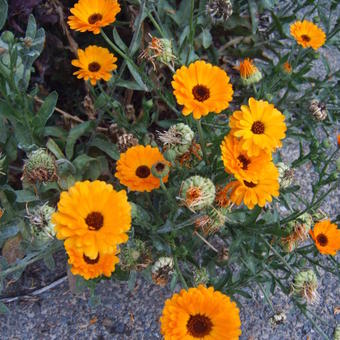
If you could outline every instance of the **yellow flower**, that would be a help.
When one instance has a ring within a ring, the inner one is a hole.
[[[147,191],[149,192],[160,187],[160,179],[152,175],[151,170],[152,166],[160,162],[170,166],[170,162],[167,162],[161,153],[156,147],[138,145],[130,148],[124,153],[122,153],[116,167],[117,171],[115,175],[123,185],[127,186],[131,191]],[[168,175],[162,178],[163,183],[166,183],[168,179]]]
[[[82,276],[85,280],[93,279],[102,275],[104,275],[109,278],[115,269],[115,265],[119,262],[119,258],[115,255],[119,254],[116,250],[114,253],[104,254],[98,253],[94,260],[87,256],[80,250],[78,250],[69,246],[65,246],[69,258],[68,262],[71,266],[71,271],[74,275],[78,275]]]
[[[225,189],[226,192],[230,192],[229,196],[231,201],[237,205],[239,205],[243,202],[249,209],[253,209],[255,205],[259,205],[260,207],[264,207],[267,202],[272,202],[272,196],[277,197],[279,194],[278,171],[274,164],[270,162],[263,169],[258,175],[257,180],[249,181],[243,180],[235,181],[228,183]]]
[[[236,70],[239,70],[243,85],[248,85],[253,84],[258,82],[262,79],[262,75],[251,59],[247,58],[240,62],[240,65],[235,67]]]
[[[200,284],[197,288],[191,288],[187,291],[183,289],[178,294],[174,294],[171,298],[166,301],[160,320],[161,322],[161,332],[166,340],[193,340],[197,339],[204,340],[216,339],[220,340],[224,339],[233,340],[239,339],[241,332],[241,323],[239,314],[239,310],[235,302],[232,302],[229,297],[216,290],[211,287],[207,288]]]
[[[195,119],[199,119],[211,112],[219,113],[227,108],[232,99],[233,91],[232,86],[229,81],[230,79],[224,70],[203,61],[197,61],[189,65],[189,67],[183,66],[177,70],[173,78],[172,85],[174,89],[174,94],[177,100],[177,103],[184,106],[182,112],[186,116],[192,113]]]
[[[314,241],[316,246],[321,254],[327,254],[335,256],[338,250],[340,250],[340,230],[338,229],[336,224],[332,224],[330,220],[325,220],[319,222],[315,224],[314,229],[309,233]]]
[[[229,134],[229,135],[224,138],[221,145],[222,158],[225,168],[226,172],[233,174],[237,179],[250,181],[256,178],[264,166],[271,161],[271,155],[265,151],[261,150],[257,156],[248,157],[246,151],[242,149],[242,145],[241,141],[237,138]]]
[[[316,25],[309,21],[305,20],[303,21],[297,21],[290,26],[290,32],[299,45],[300,45],[304,48],[312,47],[315,51],[319,48],[324,45],[326,38],[324,31]]]
[[[292,68],[291,64],[287,61],[283,64],[283,68],[286,73],[289,74],[292,72]]]
[[[68,23],[71,29],[76,30],[81,32],[90,31],[95,34],[99,34],[101,28],[109,25],[116,20],[116,16],[120,11],[120,6],[117,0],[79,0],[70,11],[73,15],[68,18]]]
[[[82,252],[91,259],[95,259],[99,253],[102,254],[114,253],[118,244],[126,242],[128,239],[127,231],[129,231],[131,224],[131,207],[127,200],[127,196],[124,190],[116,192],[111,185],[99,180],[92,182],[86,181],[82,182],[78,182],[66,192],[62,192],[60,198],[58,205],[58,212],[54,213],[52,217],[52,222],[55,226],[56,235],[58,239],[66,239],[65,246],[69,249],[77,249]]]
[[[90,79],[91,84],[95,85],[98,80],[103,79],[107,82],[112,76],[111,71],[115,70],[118,66],[114,63],[118,60],[114,55],[110,53],[108,49],[96,46],[89,46],[84,50],[78,49],[78,59],[72,60],[72,65],[80,68],[81,69],[73,73],[79,79],[83,78],[86,80]]]
[[[285,137],[286,126],[284,122],[285,118],[283,114],[275,108],[273,104],[268,103],[267,101],[257,100],[250,98],[249,101],[249,106],[243,105],[241,107],[241,111],[235,111],[230,118],[229,125],[232,128],[230,133],[236,137],[241,138],[242,149],[246,151],[249,156],[254,156],[259,155],[261,150],[264,150],[269,153],[282,145],[280,140]]]

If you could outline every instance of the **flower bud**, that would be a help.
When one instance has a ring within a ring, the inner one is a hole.
[[[6,43],[9,44],[13,42],[15,38],[13,33],[10,31],[4,31],[1,35],[1,40]]]
[[[151,271],[152,275],[152,279],[156,284],[161,286],[165,286],[169,280],[169,279],[173,272],[174,262],[172,258],[168,257],[160,257],[154,264]]]
[[[163,162],[160,161],[152,165],[151,170],[152,175],[160,179],[164,178],[164,177],[168,176],[170,169],[169,165],[167,163]]]
[[[190,210],[195,211],[200,210],[211,205],[214,201],[215,197],[215,187],[213,183],[210,179],[199,176],[193,176],[182,182],[182,183],[179,195],[182,201]]]
[[[176,157],[181,156],[188,151],[192,143],[194,137],[194,133],[191,128],[187,125],[182,123],[178,123],[178,124],[171,126],[168,131],[159,133],[159,138],[163,144],[166,151],[171,150],[176,154]]]
[[[294,169],[291,169],[289,166],[282,162],[276,163],[279,174],[279,183],[281,188],[285,188],[289,187],[292,183],[294,178]]]
[[[329,139],[325,138],[322,143],[323,146],[328,149],[329,148],[331,147],[331,144]]]
[[[209,276],[208,272],[206,268],[202,267],[203,268],[195,268],[193,272],[193,282],[195,287],[196,287],[202,284],[203,285],[207,285],[209,281]]]
[[[26,217],[29,222],[31,227],[31,231],[33,238],[32,244],[36,247],[40,248],[41,247],[50,241],[54,239],[55,236],[54,225],[51,220],[52,215],[55,211],[55,209],[51,207],[46,204],[39,206],[34,208],[33,214],[29,210]]]
[[[262,78],[262,74],[251,59],[247,58],[240,62],[239,66],[236,66],[235,69],[239,70],[242,84],[245,86],[248,86],[252,84],[258,83]]]
[[[22,180],[29,183],[33,184],[37,182],[43,183],[46,182],[51,182],[57,180],[56,166],[55,159],[44,149],[39,149],[29,154],[28,158],[25,162],[23,171]]]
[[[327,117],[327,113],[326,106],[324,103],[320,103],[317,99],[313,99],[310,104],[309,109],[309,110],[314,118],[314,119],[318,121],[322,121],[326,119]]]
[[[305,301],[310,304],[316,303],[319,299],[319,294],[317,293],[318,283],[317,277],[313,270],[308,270],[306,271],[302,271],[295,275],[294,280],[292,284],[292,288],[293,294],[299,297]]]
[[[167,149],[169,150],[166,150],[163,154],[166,160],[167,160],[172,163],[174,163],[177,157],[176,151],[171,149]]]
[[[222,23],[229,19],[233,12],[231,0],[209,0],[206,6],[206,12],[208,16],[210,16],[211,19],[214,24],[218,23]]]

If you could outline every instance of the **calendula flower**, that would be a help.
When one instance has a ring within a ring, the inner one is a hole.
[[[290,74],[292,72],[292,68],[291,64],[287,61],[283,64],[283,70],[288,74]]]
[[[96,278],[102,275],[110,277],[112,273],[115,269],[115,265],[119,262],[119,258],[116,256],[118,253],[116,249],[113,253],[105,254],[99,253],[93,258],[88,257],[87,255],[80,250],[69,245],[65,244],[65,248],[67,253],[69,257],[68,262],[71,266],[70,271],[75,275],[79,275],[87,280]]]
[[[292,286],[293,293],[300,298],[304,300],[309,304],[313,304],[319,301],[319,295],[317,292],[318,285],[318,281],[315,273],[311,270],[306,270],[308,271],[303,271],[296,274],[293,281]]]
[[[272,163],[268,163],[258,175],[257,180],[251,181],[242,180],[230,182],[226,187],[225,191],[230,191],[230,200],[237,205],[239,205],[243,202],[249,209],[253,209],[255,205],[259,205],[260,207],[264,207],[267,202],[272,202],[272,196],[277,197],[279,194],[278,171],[276,167]]]
[[[237,179],[250,181],[258,176],[258,173],[262,170],[263,166],[271,161],[271,154],[260,149],[259,155],[251,157],[247,155],[246,151],[242,149],[242,142],[237,138],[229,134],[223,139],[221,146],[222,159],[225,167],[226,172],[234,175]]]
[[[147,191],[149,192],[160,187],[160,179],[154,176],[151,172],[152,166],[158,163],[162,163],[170,167],[170,163],[166,161],[162,154],[156,147],[138,145],[130,148],[124,153],[122,153],[116,167],[117,171],[115,175],[123,185],[127,186],[131,191]],[[162,178],[163,183],[166,183],[168,179],[168,175]]]
[[[55,225],[56,235],[58,239],[65,239],[65,247],[72,249],[78,249],[91,259],[96,259],[98,253],[103,254],[114,253],[118,244],[123,243],[129,239],[127,233],[131,226],[131,208],[127,200],[127,196],[124,190],[118,192],[113,189],[112,185],[97,180],[93,182],[86,181],[82,182],[78,182],[66,192],[62,192],[60,198],[58,205],[58,211],[52,215],[52,221]]]
[[[79,0],[70,11],[73,15],[68,17],[68,23],[72,30],[76,30],[81,32],[90,31],[95,34],[99,34],[101,28],[109,25],[116,20],[116,15],[121,11],[120,6],[117,0]]]
[[[223,339],[234,340],[239,339],[241,332],[241,323],[239,314],[239,310],[235,302],[232,302],[229,297],[211,287],[207,288],[200,284],[197,288],[191,288],[187,290],[181,290],[179,294],[174,294],[171,298],[166,301],[160,320],[161,322],[161,332],[165,340],[169,340],[198,339],[202,340],[215,339]]]
[[[255,65],[253,61],[251,59],[247,58],[240,62],[239,66],[235,67],[235,69],[239,70],[241,78],[242,84],[246,86],[259,82],[262,78],[262,74],[261,73]]]
[[[215,197],[215,187],[213,183],[210,179],[199,176],[193,176],[182,182],[182,183],[179,195],[184,205],[186,205],[190,210],[195,211],[200,210],[211,205],[214,201]]]
[[[335,256],[338,250],[340,250],[340,231],[337,227],[337,225],[333,223],[329,220],[325,220],[319,222],[315,224],[313,230],[309,231],[311,236],[314,241],[317,248],[321,254],[327,254]]]
[[[290,33],[294,38],[298,44],[305,48],[311,47],[316,50],[323,46],[326,40],[326,36],[323,30],[316,25],[311,22],[307,20],[301,21],[297,21],[290,26]]]
[[[242,105],[240,111],[235,111],[230,118],[229,125],[232,128],[230,133],[236,137],[241,138],[242,149],[246,151],[249,156],[255,156],[259,155],[261,150],[264,150],[269,153],[282,145],[281,141],[285,136],[286,126],[284,122],[285,118],[283,114],[274,107],[274,105],[262,100],[257,100],[251,97],[248,102],[250,106]]]
[[[80,68],[81,69],[73,73],[79,79],[84,78],[82,79],[88,80],[90,79],[91,84],[94,85],[101,79],[108,81],[112,76],[111,72],[117,68],[117,65],[114,63],[118,60],[114,55],[110,53],[108,49],[102,47],[94,46],[89,46],[84,50],[78,49],[78,59],[72,60],[72,65]]]
[[[219,113],[229,107],[229,102],[232,100],[233,90],[228,76],[224,70],[203,61],[196,61],[188,66],[183,66],[177,70],[173,78],[172,85],[174,89],[174,94],[177,100],[178,104],[184,106],[182,113],[186,116],[192,113],[194,118],[198,119],[209,114],[210,112]]]

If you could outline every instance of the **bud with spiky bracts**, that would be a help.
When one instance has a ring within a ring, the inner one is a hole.
[[[168,283],[170,277],[173,273],[174,262],[172,258],[170,257],[160,257],[154,264],[152,267],[152,279],[157,285],[164,286]]]
[[[159,140],[163,143],[165,151],[173,151],[175,157],[181,156],[188,151],[192,143],[194,137],[194,133],[191,128],[187,125],[182,123],[178,123],[170,127],[168,131],[159,133]]]
[[[33,184],[37,182],[42,183],[55,181],[58,179],[57,174],[57,170],[55,161],[54,157],[50,154],[44,149],[39,149],[34,151],[29,155],[27,160],[25,161],[22,178],[23,181]]]
[[[326,106],[325,104],[320,102],[316,99],[313,99],[310,104],[309,109],[315,120],[320,121],[322,121],[326,119],[327,117],[327,113]]]
[[[206,6],[206,10],[207,14],[211,19],[213,23],[222,23],[229,19],[233,12],[231,0],[209,0]]]
[[[136,271],[142,270],[150,265],[152,261],[152,257],[150,249],[147,247],[146,243],[138,239],[136,239],[121,247],[120,252],[120,265],[123,270],[138,270]]]
[[[295,275],[294,280],[292,284],[292,288],[293,294],[309,303],[309,304],[313,304],[319,301],[319,294],[317,293],[318,283],[317,277],[313,270],[308,270],[306,271],[302,271]]]
[[[130,133],[123,133],[123,134],[118,136],[117,146],[120,153],[123,153],[127,151],[130,147],[138,145],[139,143],[138,139],[132,134]]]
[[[286,188],[292,185],[294,177],[294,169],[291,169],[289,166],[282,162],[280,162],[276,164],[279,172],[279,183],[281,188]]]
[[[215,187],[213,183],[210,179],[199,176],[193,176],[182,182],[182,183],[179,195],[180,199],[187,208],[193,211],[197,211],[212,205],[214,201],[215,197]]]
[[[36,207],[35,207],[33,212],[28,211],[26,216],[29,222],[31,227],[31,231],[33,238],[32,242],[33,246],[38,247],[42,246],[54,239],[55,236],[54,225],[51,220],[52,215],[55,211],[55,209],[46,204]]]
[[[195,227],[200,231],[202,231],[204,236],[208,236],[213,234],[219,231],[224,225],[225,221],[225,217],[227,213],[227,209],[225,208],[215,209],[217,208],[212,207],[212,208],[208,210],[206,214],[201,216],[197,217],[195,221]]]
[[[209,281],[209,275],[207,269],[203,267],[199,268],[195,268],[193,272],[193,282],[195,287],[196,287],[202,284],[203,285],[207,285]]]
[[[291,252],[298,246],[307,239],[310,230],[313,223],[313,219],[311,215],[307,213],[304,213],[296,219],[287,223],[286,228],[287,236],[281,238],[281,245],[283,249],[287,252]]]

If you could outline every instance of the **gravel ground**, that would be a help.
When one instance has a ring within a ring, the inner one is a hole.
[[[102,301],[101,305],[97,307],[90,307],[88,303],[88,296],[84,293],[79,296],[72,295],[65,283],[33,299],[19,301],[7,304],[12,313],[6,316],[0,315],[0,339],[95,339],[144,340],[161,339],[159,332],[159,319],[165,299],[171,296],[170,291],[148,283],[140,278],[134,290],[130,291],[125,283],[106,281],[99,284],[96,290]],[[274,326],[270,321],[273,313],[258,290],[254,289],[251,293],[252,299],[239,298],[242,324],[242,333],[241,340],[298,340],[305,339],[314,340],[322,338],[313,330],[311,323],[290,303],[288,298],[278,291],[272,300],[275,311],[279,312],[283,311],[287,318],[285,322]],[[334,309],[340,306],[340,291],[339,282],[327,272],[320,280],[320,303],[311,309],[326,321],[321,327],[331,339],[336,323],[340,323],[340,314],[334,315]],[[322,208],[332,217],[336,216],[339,212],[339,206],[340,188],[329,196],[327,201]],[[311,190],[312,177],[305,176],[305,168],[301,168],[295,177],[307,198]],[[298,153],[295,142],[286,139],[282,153],[287,161],[292,161],[298,157]],[[324,54],[329,60],[334,69],[338,69],[340,65],[340,55],[333,50],[323,50]],[[332,145],[336,145],[335,135],[340,131],[340,126],[336,126],[333,132]],[[317,72],[321,75],[323,71],[321,66]]]

